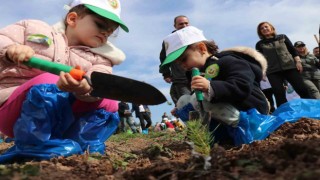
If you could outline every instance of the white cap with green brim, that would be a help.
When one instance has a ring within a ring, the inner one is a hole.
[[[179,30],[178,30],[171,34],[167,36],[164,40],[165,49],[166,53],[166,57],[164,61],[161,65],[161,67],[174,61],[181,56],[188,46],[189,45],[206,40],[201,30],[193,26],[188,26],[184,28]]]
[[[124,31],[129,32],[129,30],[128,28],[120,18],[121,9],[121,5],[119,0],[73,0],[71,4],[70,3],[70,8],[83,4],[84,5],[89,9],[99,15],[106,18],[116,22],[119,23],[120,26]]]

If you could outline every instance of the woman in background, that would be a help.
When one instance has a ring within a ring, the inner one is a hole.
[[[257,27],[257,32],[260,39],[256,45],[256,49],[264,55],[267,60],[268,66],[267,73],[266,73],[274,93],[277,105],[279,106],[282,104],[287,102],[285,89],[282,87],[286,79],[289,82],[301,98],[311,98],[311,96],[309,95],[307,87],[304,85],[302,77],[300,73],[302,73],[303,69],[300,58],[298,54],[293,45],[289,39],[285,34],[277,34],[273,25],[268,22],[261,22]]]

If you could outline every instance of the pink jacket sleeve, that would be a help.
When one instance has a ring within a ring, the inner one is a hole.
[[[25,28],[25,21],[20,21],[16,23],[5,27],[5,28],[0,29],[0,60],[8,60],[5,55],[8,46],[9,46],[13,44],[24,44]]]

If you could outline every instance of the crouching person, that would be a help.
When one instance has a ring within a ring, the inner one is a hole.
[[[119,121],[117,101],[90,96],[92,89],[87,80],[83,79],[79,81],[74,78],[68,73],[62,72],[58,75],[49,74],[34,68],[27,67],[24,63],[34,56],[53,62],[73,66],[80,66],[89,78],[93,71],[112,74],[112,67],[122,62],[125,57],[124,53],[107,40],[119,27],[128,32],[128,28],[120,18],[120,1],[88,0],[74,0],[70,5],[65,20],[51,26],[44,22],[37,20],[24,20],[8,26],[0,30],[0,131],[7,136],[14,139],[16,145],[0,156],[0,163],[15,157],[22,158],[26,157],[30,158],[47,159],[58,156],[65,156],[84,153],[84,151],[104,153],[105,146],[104,142],[109,138],[116,129]]]
[[[208,122],[211,131],[221,123],[222,124],[214,133],[215,140],[220,142],[227,141],[231,137],[228,128],[238,126],[240,114],[239,111],[247,111],[251,109],[256,109],[260,114],[268,114],[268,104],[266,99],[259,87],[259,84],[267,67],[266,59],[259,53],[251,48],[239,47],[226,50],[218,53],[218,46],[212,41],[208,41],[200,30],[192,26],[188,26],[169,35],[164,40],[166,47],[166,58],[162,65],[168,64],[174,62],[180,64],[184,69],[189,71],[193,68],[198,68],[201,75],[193,77],[191,83],[191,89],[203,92],[204,96],[203,109],[211,114],[211,121]],[[173,114],[182,115],[181,119],[185,120],[189,118],[185,112],[189,112],[195,109],[200,110],[194,95],[189,97],[185,96],[180,98],[177,104],[177,109],[172,110]]]

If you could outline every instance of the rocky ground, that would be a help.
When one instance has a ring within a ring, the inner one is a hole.
[[[237,147],[229,147],[216,145],[211,149],[210,159],[204,160],[204,157],[194,154],[192,148],[186,141],[183,133],[169,133],[155,136],[151,132],[147,135],[138,134],[138,135],[133,134],[126,138],[122,138],[118,135],[114,135],[106,142],[107,146],[106,154],[102,155],[91,155],[87,154],[56,158],[46,161],[37,162],[33,161],[0,165],[0,179],[114,179],[148,179],[152,180],[157,179],[260,179],[319,179],[320,175],[320,120],[306,119],[301,119],[295,123],[287,123],[283,125],[265,140],[255,142],[249,145],[244,145]],[[11,143],[0,143],[0,152],[3,152],[11,146]]]

